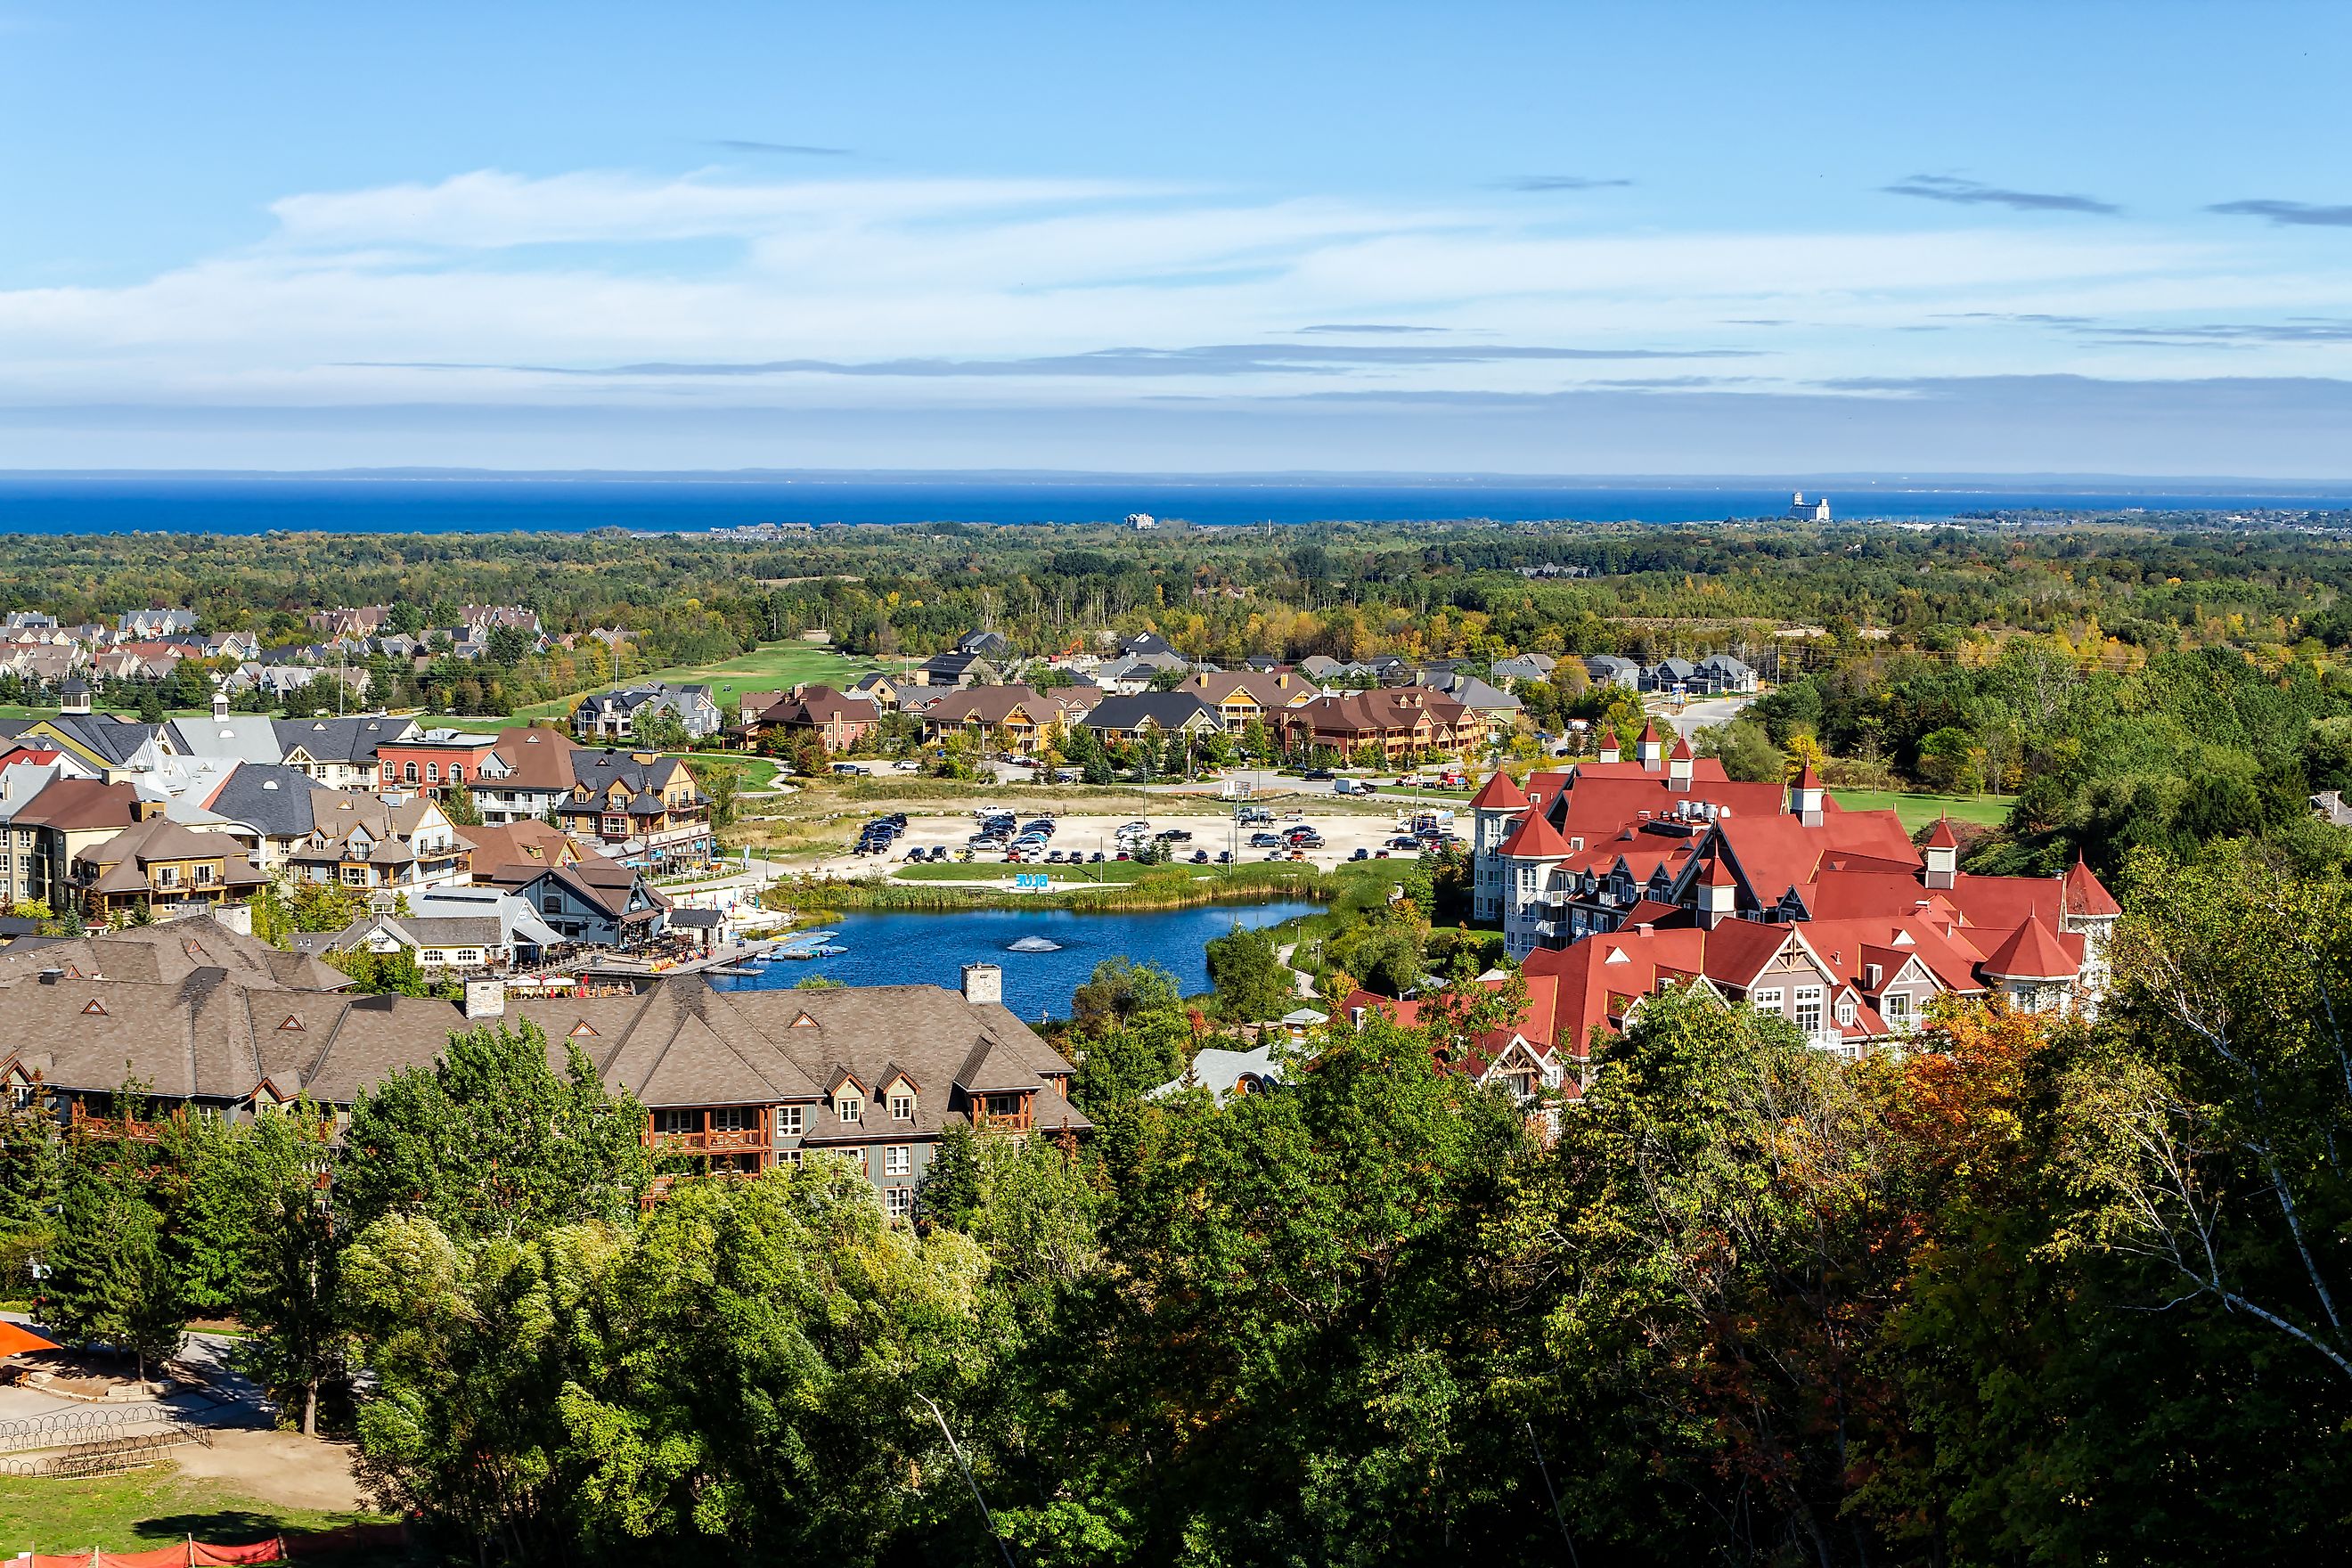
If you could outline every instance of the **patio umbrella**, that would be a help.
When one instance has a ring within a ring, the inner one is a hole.
[[[12,1322],[0,1320],[0,1360],[22,1352],[59,1349],[58,1345]]]

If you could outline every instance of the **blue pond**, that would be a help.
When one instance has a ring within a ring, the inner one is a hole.
[[[1278,923],[1320,908],[1309,901],[1287,900],[1159,911],[1081,913],[1055,910],[961,911],[953,913],[847,913],[828,924],[847,952],[836,957],[766,963],[754,977],[716,979],[712,984],[730,989],[786,988],[813,974],[856,985],[930,983],[954,988],[966,963],[991,962],[1002,966],[1005,1004],[1023,1018],[1067,1017],[1075,991],[1104,959],[1120,957],[1158,965],[1172,973],[1187,994],[1207,989],[1204,944],[1238,924],[1253,928]],[[1040,938],[1060,944],[1058,952],[1027,952],[1007,950],[1023,938]]]

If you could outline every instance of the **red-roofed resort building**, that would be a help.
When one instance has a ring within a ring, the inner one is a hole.
[[[1958,870],[1958,837],[1942,822],[1916,846],[1893,811],[1843,811],[1809,767],[1789,785],[1729,781],[1717,760],[1694,758],[1685,741],[1666,747],[1653,727],[1626,763],[1606,736],[1598,761],[1515,783],[1498,773],[1472,799],[1475,916],[1498,924],[1546,1014],[1528,1032],[1574,1084],[1592,1030],[1614,1033],[1660,988],[1687,984],[1788,1016],[1815,1045],[1851,1054],[1909,1032],[1937,994],[2003,997],[2035,1011],[2095,1013],[2106,984],[2106,950],[2120,908],[2085,864],[2053,878],[1979,877]]]

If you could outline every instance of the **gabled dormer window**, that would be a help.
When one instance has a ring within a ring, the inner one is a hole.
[[[916,1112],[916,1098],[912,1092],[901,1088],[890,1095],[889,1100],[890,1115],[894,1121],[908,1121],[914,1120]]]
[[[837,1121],[845,1124],[858,1124],[862,1119],[862,1101],[860,1097],[845,1093],[835,1099],[835,1112]]]

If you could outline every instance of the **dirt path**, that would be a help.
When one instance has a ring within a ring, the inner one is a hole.
[[[348,1445],[305,1438],[295,1433],[232,1429],[215,1431],[211,1447],[191,1447],[173,1450],[172,1457],[184,1475],[226,1482],[236,1492],[275,1505],[333,1512],[373,1511],[352,1475],[353,1450]]]

